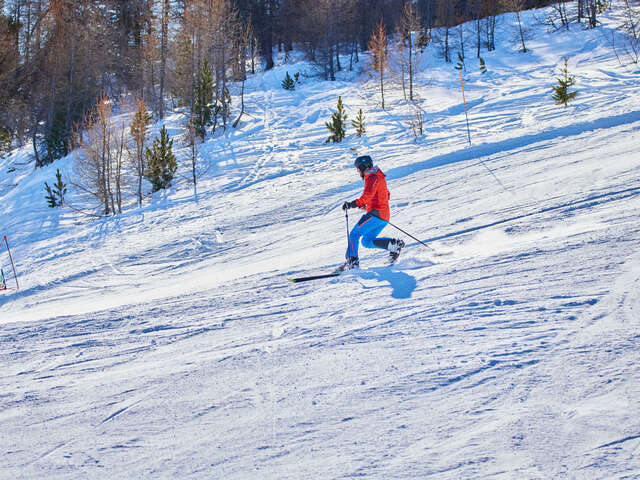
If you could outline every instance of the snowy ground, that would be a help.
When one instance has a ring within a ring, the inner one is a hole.
[[[362,83],[364,76],[327,84],[309,78],[294,92],[284,92],[278,82],[304,64],[282,66],[249,82],[248,113],[242,128],[203,144],[200,152],[204,172],[197,194],[184,178],[169,192],[115,218],[88,221],[72,211],[55,212],[45,207],[41,184],[72,164],[70,158],[33,174],[21,151],[0,163],[2,234],[8,235],[20,275],[21,289],[0,294],[0,478],[399,478],[640,478],[640,159],[640,72],[620,66],[604,40],[606,25],[600,29],[538,36],[529,43],[534,52],[522,56],[505,43],[485,58],[491,72],[483,76],[469,67],[466,86],[473,147],[466,147],[466,126],[456,70],[426,56],[418,89],[426,112],[426,137],[416,144],[408,127],[407,111],[396,93],[387,112],[379,108],[374,84]],[[351,165],[355,152],[372,154],[386,173],[392,195],[392,221],[452,256],[438,257],[412,240],[396,267],[385,267],[385,252],[361,250],[361,270],[332,280],[294,285],[285,280],[293,275],[326,272],[344,255],[345,223],[340,203],[355,198],[363,187]],[[370,131],[365,139],[325,146],[325,126],[339,94],[353,115],[363,107]],[[566,110],[552,104],[550,93],[561,57],[567,55],[581,94]],[[182,120],[177,113],[167,121],[171,134],[179,134]]]

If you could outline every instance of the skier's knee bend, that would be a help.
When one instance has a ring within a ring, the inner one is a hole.
[[[364,236],[362,239],[362,245],[367,248],[376,248],[375,244],[374,243],[375,237]]]

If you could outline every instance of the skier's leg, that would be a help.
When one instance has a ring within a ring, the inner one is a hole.
[[[349,236],[349,244],[345,255],[347,260],[354,257],[358,259],[358,255],[360,239],[366,231],[366,226],[372,218],[370,215],[364,215],[353,228]]]
[[[399,256],[401,250],[405,244],[401,239],[394,239],[385,237],[377,238],[377,236],[387,224],[387,222],[377,218],[378,222],[370,224],[366,232],[363,234],[362,241],[363,246],[370,248],[377,248],[386,250],[390,252],[391,263],[395,262]]]
[[[357,229],[357,227],[353,228],[348,238],[349,243],[346,251],[345,258],[348,260],[353,257],[358,258],[358,253],[361,234]]]
[[[377,238],[381,231],[386,227],[387,223],[386,221],[373,217],[371,222],[368,222],[366,226],[366,232],[363,233],[362,244],[368,248],[376,248],[387,249],[388,242],[392,239],[382,238]]]
[[[379,238],[374,238],[372,241],[373,247],[375,247],[386,250],[389,250],[389,245],[393,240],[393,239],[385,237],[381,237]]]

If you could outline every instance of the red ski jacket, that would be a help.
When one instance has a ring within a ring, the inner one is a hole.
[[[356,200],[356,207],[366,207],[367,213],[377,209],[379,217],[383,220],[389,221],[390,217],[389,199],[390,195],[387,187],[385,174],[377,167],[375,166],[365,171],[365,184],[364,191],[361,197]]]

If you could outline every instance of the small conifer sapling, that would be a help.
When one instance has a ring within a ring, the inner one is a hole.
[[[466,70],[465,61],[464,57],[462,53],[458,52],[457,57],[458,55],[458,62],[455,67],[458,70]]]
[[[286,72],[286,74],[285,78],[282,82],[282,85],[283,89],[290,91],[295,89],[295,83],[294,79],[290,76],[288,72]]]
[[[479,69],[481,73],[482,74],[483,74],[487,73],[488,69],[487,70],[486,64],[483,58],[481,57],[479,57]]]
[[[61,173],[59,169],[57,169],[56,174],[56,181],[51,188],[46,181],[45,184],[45,189],[47,193],[45,197],[50,208],[60,207],[64,205],[64,198],[67,191],[66,184],[63,182]]]
[[[45,197],[47,203],[50,208],[54,208],[58,206],[57,201],[57,199],[52,189],[48,184],[47,182],[44,183],[47,194]]]
[[[341,98],[339,95],[337,105],[337,111],[332,116],[330,122],[324,123],[331,134],[327,139],[325,143],[340,143],[346,136],[345,128],[347,117]]]
[[[569,74],[568,69],[568,61],[566,57],[564,59],[564,65],[561,70],[562,77],[557,79],[558,81],[558,86],[554,87],[554,92],[552,97],[556,105],[563,105],[567,107],[568,102],[574,100],[577,95],[578,91],[569,92],[569,88],[575,84],[575,77]]]
[[[365,133],[366,132],[364,115],[363,114],[362,109],[359,109],[358,114],[354,120],[352,120],[352,125],[355,129],[356,130],[356,134],[358,137],[362,137]]]

